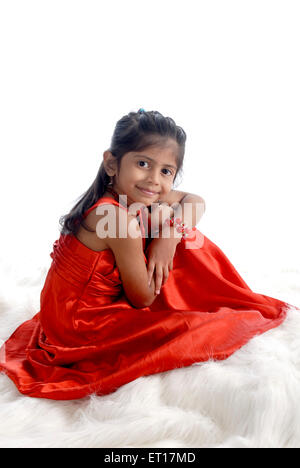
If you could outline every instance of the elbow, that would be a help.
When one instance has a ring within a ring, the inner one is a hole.
[[[146,307],[150,307],[156,299],[158,297],[155,293],[154,291],[150,296],[151,297],[149,297],[143,302],[144,306],[143,305],[144,309]]]
[[[152,304],[144,304],[140,303],[142,304],[132,304],[133,308],[138,309],[143,309],[148,307]]]
[[[131,288],[127,288],[127,291],[124,287],[124,292],[127,299],[131,306],[135,308],[136,309],[143,309],[149,307],[154,301],[156,297],[156,296],[153,291],[150,290],[147,285],[143,291],[142,287],[138,292],[136,288],[134,290]]]
[[[141,308],[141,309],[150,307],[154,301],[156,297],[152,298],[150,299],[152,300],[144,301],[141,303],[140,302],[140,306],[136,308]]]
[[[135,306],[134,307],[138,309],[142,309],[150,307],[156,298],[158,296],[154,295],[156,296],[149,298],[146,300],[135,302]]]
[[[128,300],[133,308],[138,309],[143,309],[148,307],[152,304],[153,300],[151,301],[146,301],[134,298],[136,299],[132,300]]]
[[[154,297],[152,300],[145,303],[143,305],[141,308],[146,308],[151,306],[155,299]]]

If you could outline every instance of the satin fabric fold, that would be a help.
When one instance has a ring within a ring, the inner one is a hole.
[[[279,325],[283,322],[291,305],[278,299],[253,292],[218,246],[196,229],[189,237],[178,244],[168,280],[151,306],[140,309],[132,307],[124,293],[120,276],[113,253],[109,248],[100,252],[92,251],[72,235],[62,235],[53,243],[52,260],[40,297],[40,311],[31,319],[21,324],[3,345],[0,351],[0,370],[11,378],[21,393],[33,397],[61,400],[77,399],[95,393],[100,396],[113,392],[123,385],[137,378],[213,359],[224,360],[255,336]],[[101,198],[86,214],[98,205],[108,203],[121,206],[118,202],[110,198]],[[145,233],[144,212],[139,217],[142,232]],[[144,259],[147,264],[145,252],[148,243],[143,236]]]

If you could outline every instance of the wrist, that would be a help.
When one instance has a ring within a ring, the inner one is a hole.
[[[155,208],[151,211],[151,226],[153,230],[154,234],[160,232],[166,221],[167,220],[174,216],[174,211],[173,207],[164,202],[162,203],[161,203]]]
[[[159,235],[160,237],[165,239],[169,239],[175,243],[176,245],[181,242],[182,237],[180,233],[178,232],[174,226],[164,225],[160,227]]]

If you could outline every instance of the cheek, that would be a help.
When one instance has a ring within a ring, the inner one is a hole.
[[[166,179],[164,182],[164,184],[163,184],[166,189],[169,190],[172,188],[173,183],[173,179],[171,177],[170,179]]]
[[[128,178],[130,178],[133,182],[139,180],[141,180],[143,177],[143,172],[136,167],[134,167],[129,170],[131,171],[128,171]]]

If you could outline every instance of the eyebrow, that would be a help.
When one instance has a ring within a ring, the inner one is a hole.
[[[153,159],[146,155],[138,154],[140,155],[135,155],[134,158],[145,158],[153,162],[156,162]],[[174,166],[170,164],[163,164],[163,166],[171,167],[172,168],[176,170],[177,170],[177,167]]]

